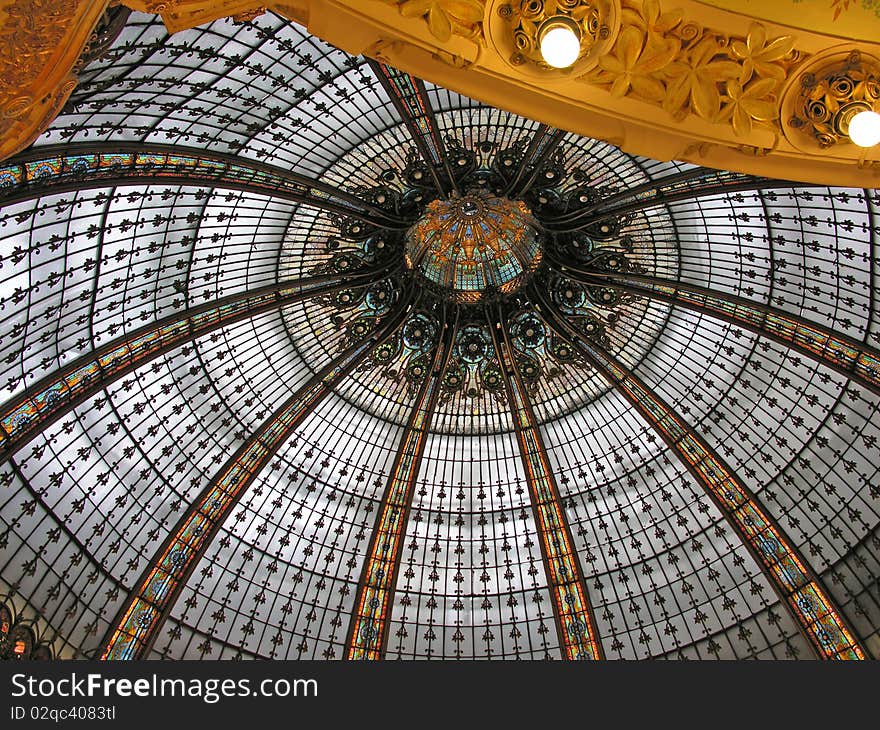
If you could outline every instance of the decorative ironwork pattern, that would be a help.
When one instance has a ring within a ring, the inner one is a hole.
[[[382,658],[387,638],[387,625],[403,544],[404,534],[412,500],[412,495],[434,410],[440,390],[444,363],[450,346],[451,337],[446,332],[437,332],[433,358],[418,395],[383,496],[362,577],[349,632],[347,658],[353,660],[376,660]]]
[[[630,156],[609,144],[552,129],[417,79],[401,76],[324,43],[269,11],[252,20],[219,21],[170,36],[157,17],[135,12],[111,28],[54,125],[3,173],[9,186],[0,191],[0,388],[25,431],[0,432],[0,577],[14,591],[7,608],[60,658],[93,659],[112,638],[119,653],[171,659],[339,659],[351,655],[408,659],[698,658],[777,659],[870,653],[880,620],[880,400],[876,388],[880,196],[876,191],[808,186]],[[463,301],[407,264],[406,234],[439,203],[455,206],[471,198],[505,199],[530,211],[542,260],[526,286],[484,286],[478,301]],[[389,321],[388,338],[360,355],[286,440],[268,426],[281,406]],[[641,378],[644,414],[575,339]],[[717,47],[749,72],[763,40],[758,32]],[[717,85],[723,107],[747,127],[739,85],[749,94],[755,78]],[[658,29],[650,7],[642,25],[628,8],[622,21],[629,51]],[[478,28],[484,16],[443,1],[427,17],[439,31],[444,17]],[[150,633],[139,632],[133,607],[153,577],[163,598],[144,603]],[[395,548],[382,585],[365,582],[365,569],[375,577],[391,541]],[[616,47],[599,56],[605,71],[620,60]],[[772,37],[759,54],[779,54],[786,43]],[[488,43],[505,19],[485,17]],[[225,517],[210,511],[212,495],[227,502]],[[192,557],[178,574],[170,562]]]
[[[741,298],[717,293],[691,285],[669,283],[636,275],[616,275],[610,276],[595,276],[594,280],[610,287],[619,286],[630,292],[649,297],[654,297],[715,316],[776,340],[802,352],[822,363],[847,375],[856,378],[873,391],[880,394],[880,352],[871,347],[817,325],[765,306],[760,306]]]
[[[141,658],[158,631],[163,612],[177,594],[180,585],[237,499],[279,445],[323,396],[344,371],[343,366],[336,366],[331,372],[302,391],[271,419],[222,473],[174,535],[139,588],[135,599],[127,609],[100,657],[104,660],[128,660]],[[348,356],[351,364],[362,351],[358,350]]]
[[[581,339],[574,342],[607,376],[685,462],[693,474],[705,487],[726,516],[765,567],[790,610],[806,631],[820,657],[840,660],[865,659],[865,654],[841,615],[797,552],[750,492],[710,449],[704,440],[638,378],[598,348]]]
[[[138,180],[162,183],[200,184],[270,195],[371,222],[377,219],[386,225],[393,224],[380,210],[357,198],[326,184],[271,166],[215,153],[181,147],[150,144],[117,144],[111,153],[97,146],[84,144],[36,148],[0,165],[0,203],[6,205],[54,192]]]
[[[115,624],[115,628],[102,644],[100,658],[106,660],[126,660],[142,658],[154,640],[168,609],[179,594],[183,584],[233,506],[281,444],[315,407],[361,359],[375,345],[390,334],[400,323],[400,315],[393,315],[372,334],[368,333],[309,381],[269,418],[226,465],[180,521],[169,539],[156,555],[133,596]]]
[[[785,187],[788,183],[784,181],[732,172],[709,170],[697,167],[653,180],[652,182],[617,192],[548,220],[546,224],[549,230],[569,231],[592,226],[599,222],[622,217],[635,212],[678,201],[729,194],[747,190],[759,190],[765,188]],[[802,183],[803,188],[819,187],[808,183]]]
[[[387,64],[374,64],[380,70],[380,78],[387,81],[386,88],[389,88],[407,113],[405,118],[410,129],[415,132],[420,142],[429,153],[429,157],[426,161],[435,165],[443,164],[445,157],[443,144],[422,81]]]
[[[136,369],[160,354],[220,328],[262,312],[350,285],[349,279],[342,282],[325,276],[283,285],[268,287],[264,292],[248,292],[228,297],[222,303],[200,307],[184,316],[167,318],[159,323],[141,328],[136,332],[108,344],[94,354],[80,358],[62,371],[43,380],[20,396],[5,404],[0,411],[0,454],[7,456],[50,423],[111,382]]]
[[[553,607],[565,658],[572,660],[602,659],[603,654],[570,531],[543,443],[516,363],[511,352],[509,336],[502,324],[503,341],[493,333],[495,346],[504,363],[502,371],[523,462],[533,510],[540,539],[548,583],[553,597]]]

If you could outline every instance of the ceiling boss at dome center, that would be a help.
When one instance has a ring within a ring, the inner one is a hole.
[[[519,290],[539,267],[543,254],[538,225],[525,203],[483,193],[470,193],[460,197],[435,200],[429,204],[423,216],[407,233],[405,256],[407,267],[417,272],[428,285],[450,300],[462,304],[479,302],[489,290],[506,296]]]

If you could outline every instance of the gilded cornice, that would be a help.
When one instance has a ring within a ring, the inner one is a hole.
[[[169,31],[173,33],[207,23],[225,17],[234,17],[241,20],[250,19],[267,10],[267,3],[261,4],[254,0],[122,0],[122,4],[136,11],[160,15]],[[268,5],[285,5],[285,3],[268,3]],[[299,20],[294,13],[292,19]],[[288,3],[292,6],[297,3]]]
[[[226,16],[248,18],[270,9],[308,27],[312,33],[351,53],[362,53],[477,99],[563,129],[608,141],[627,151],[659,159],[680,159],[712,167],[783,178],[864,187],[880,187],[880,149],[859,149],[841,137],[821,148],[806,137],[805,125],[794,123],[802,111],[796,107],[805,84],[823,71],[822,62],[845,57],[855,49],[870,65],[880,57],[880,42],[848,41],[822,27],[811,29],[798,14],[799,3],[788,0],[794,9],[785,16],[774,3],[772,22],[762,4],[744,3],[754,10],[750,16],[726,10],[724,0],[530,0],[527,13],[517,0],[291,0],[259,3],[252,0],[124,0],[132,9],[160,13],[171,32]],[[554,12],[557,5],[581,18],[589,14],[595,23],[595,36],[572,70],[560,71],[541,66],[529,44],[534,42],[531,16]],[[6,5],[38,7],[60,27],[81,27],[101,4],[88,0],[7,2]],[[57,31],[34,36],[39,47],[59,42]],[[52,51],[33,51],[27,64],[42,64]],[[828,8],[843,18],[853,5]],[[777,21],[782,16],[792,21],[788,26]],[[65,22],[64,12],[76,16]]]
[[[76,85],[76,63],[88,42],[93,30],[108,4],[106,0],[0,0],[0,159],[6,158],[29,145],[53,120]]]

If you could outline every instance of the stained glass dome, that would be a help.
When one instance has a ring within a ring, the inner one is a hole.
[[[524,202],[473,193],[460,198],[432,201],[421,219],[407,232],[406,261],[409,269],[415,269],[441,292],[460,303],[478,302],[487,290],[507,294],[517,291],[537,269],[541,261],[542,251],[537,224]]]
[[[611,144],[548,127],[328,45],[272,12],[245,22],[224,20],[169,36],[158,16],[131,12],[104,54],[85,60],[70,102],[32,148],[0,164],[0,519],[0,621],[23,652],[78,659],[435,659],[880,658],[880,278],[878,193],[750,176],[626,154]]]

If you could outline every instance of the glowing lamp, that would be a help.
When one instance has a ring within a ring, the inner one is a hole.
[[[848,134],[853,143],[861,147],[872,147],[880,143],[880,114],[870,110],[863,110],[856,114],[850,119],[848,129]]]
[[[539,32],[540,50],[542,57],[547,64],[555,68],[566,68],[572,65],[578,58],[581,52],[581,34],[577,23],[567,16],[554,16],[544,22]]]

